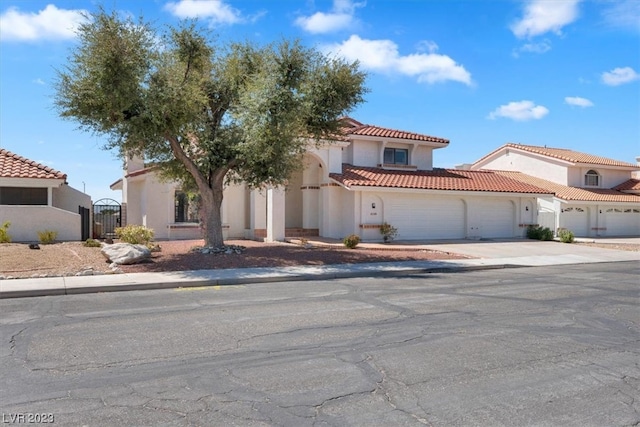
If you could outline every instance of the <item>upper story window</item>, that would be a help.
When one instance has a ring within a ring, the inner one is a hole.
[[[599,174],[595,171],[594,170],[590,170],[585,174],[584,185],[587,186],[599,186],[600,184],[600,178]]]
[[[383,163],[387,164],[408,165],[408,149],[390,148],[384,148],[384,156]]]
[[[199,222],[198,210],[199,204],[197,198],[191,197],[186,193],[182,191],[175,191],[175,215],[174,222],[178,223],[189,222]]]

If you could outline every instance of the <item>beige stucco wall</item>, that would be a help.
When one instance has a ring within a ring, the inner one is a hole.
[[[57,241],[77,241],[81,239],[81,218],[79,214],[53,207],[45,206],[16,206],[0,205],[0,222],[9,221],[11,224],[8,230],[9,234],[14,242],[35,242],[39,241],[37,232],[48,230],[57,232]]]
[[[77,213],[79,205],[85,208],[91,208],[92,201],[90,196],[65,184],[64,184],[59,187],[52,190],[52,205],[55,207],[72,212]]]
[[[432,170],[433,166],[433,148],[431,147],[417,145],[412,153],[412,157],[410,160],[411,164],[415,165],[420,170]]]
[[[552,159],[533,157],[528,154],[520,153],[512,149],[502,151],[496,156],[487,159],[480,163],[474,165],[471,169],[488,169],[512,171],[518,171],[533,176],[543,178],[556,183],[564,185],[568,185],[568,166]]]

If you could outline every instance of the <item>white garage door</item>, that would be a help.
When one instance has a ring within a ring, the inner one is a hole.
[[[584,207],[569,207],[562,210],[561,215],[561,219],[560,226],[573,232],[575,236],[579,236],[583,237],[588,236],[588,208]]]
[[[514,237],[515,213],[515,208],[513,202],[497,199],[485,200],[476,207],[479,209],[478,215],[480,222],[480,236],[484,238],[509,238]]]
[[[433,239],[456,239],[465,237],[465,211],[464,204],[461,199],[447,198],[410,199],[398,199],[390,201],[389,214],[386,221],[398,229],[397,239],[408,240]]]
[[[623,208],[606,208],[604,211],[605,215],[604,216],[607,236],[636,236],[640,235],[640,209],[628,208],[621,207]]]

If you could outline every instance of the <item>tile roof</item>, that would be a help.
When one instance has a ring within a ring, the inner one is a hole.
[[[533,185],[555,193],[556,197],[568,201],[585,201],[608,202],[640,203],[640,196],[631,194],[623,193],[614,189],[588,189],[576,187],[572,187],[559,184],[540,178],[534,177],[520,172],[502,171],[492,171],[509,178]]]
[[[500,192],[540,194],[551,194],[550,192],[531,184],[524,183],[489,171],[475,171],[448,169],[434,169],[430,171],[407,171],[387,170],[379,168],[353,166],[348,164],[343,164],[342,174],[331,173],[331,178],[347,187],[357,186],[437,190]]]
[[[632,178],[622,183],[615,187],[613,187],[614,190],[623,191],[640,191],[640,179],[634,179]]]
[[[0,149],[0,177],[7,178],[31,178],[54,179],[62,179],[66,181],[67,175],[51,168],[13,153],[5,149]]]
[[[430,142],[439,143],[445,145],[449,144],[449,140],[428,135],[386,128],[378,126],[363,124],[354,119],[349,117],[342,118],[344,125],[344,136],[350,137],[353,136],[364,136],[400,139],[415,141]]]
[[[638,165],[608,158],[575,151],[567,149],[544,147],[512,143],[508,143],[478,160],[474,163],[478,163],[500,150],[507,147],[518,149],[529,152],[574,163],[583,164],[589,164],[605,166],[611,166],[630,167],[638,169]]]

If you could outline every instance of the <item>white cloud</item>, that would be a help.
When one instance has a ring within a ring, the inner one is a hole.
[[[242,17],[239,11],[226,4],[221,0],[181,0],[178,2],[169,2],[163,8],[179,18],[209,18],[214,22],[218,23],[233,24],[241,21]]]
[[[350,61],[358,60],[363,68],[374,71],[383,72],[395,72],[417,78],[419,82],[425,82],[431,84],[451,80],[471,85],[471,75],[463,66],[458,64],[448,56],[435,53],[416,53],[404,56],[400,55],[397,44],[390,40],[373,40],[361,39],[358,35],[353,35],[343,43],[327,46],[324,50],[328,53],[339,55]],[[433,42],[430,48],[438,47]]]
[[[0,15],[0,27],[3,29],[0,32],[0,39],[5,40],[28,41],[34,41],[42,39],[71,39],[75,37],[77,28],[85,19],[84,14],[88,13],[84,10],[72,10],[58,9],[54,4],[49,4],[43,9],[36,13],[28,12],[22,12],[16,7],[11,7]]]
[[[510,28],[514,34],[519,38],[531,37],[543,34],[549,32],[560,34],[562,28],[576,20],[578,16],[578,6],[581,0],[531,0],[525,5],[524,16],[520,20],[512,24]]]
[[[626,28],[640,32],[640,2],[637,0],[617,0],[610,2],[609,7],[604,9],[602,14],[606,23],[617,28]]]
[[[546,53],[547,51],[551,50],[551,44],[549,40],[543,40],[542,42],[534,43],[527,43],[523,45],[513,52],[513,56],[518,57],[520,52],[540,54]]]
[[[36,78],[38,79],[33,80],[33,83],[40,85],[44,85],[46,84],[45,81],[40,78]]]
[[[355,9],[359,7],[363,7],[365,3],[355,3],[350,0],[334,0],[333,8],[330,13],[319,12],[307,17],[302,16],[295,20],[295,24],[308,32],[316,34],[332,32],[353,27],[356,22],[354,17]]]
[[[523,101],[511,102],[498,108],[489,114],[487,118],[494,119],[501,117],[512,119],[518,121],[527,121],[533,119],[541,119],[549,113],[549,111],[545,106],[535,105],[532,101],[524,100]]]
[[[588,99],[580,97],[565,97],[564,99],[566,104],[585,108],[594,106],[593,102]]]
[[[640,79],[640,75],[635,70],[630,67],[620,67],[612,70],[608,72],[604,72],[601,76],[603,83],[610,86],[616,86],[634,81]]]

